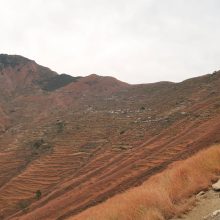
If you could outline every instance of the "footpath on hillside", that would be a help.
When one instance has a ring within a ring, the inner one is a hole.
[[[176,218],[172,220],[220,220],[220,189],[214,190],[213,188],[206,192],[201,192],[196,196],[198,201],[197,201],[196,205],[191,211],[184,215],[180,218]],[[220,184],[220,181],[217,183]]]

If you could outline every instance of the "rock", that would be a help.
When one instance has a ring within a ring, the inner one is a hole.
[[[196,196],[196,198],[199,198],[203,196],[204,194],[205,196],[205,192],[203,191],[199,192]]]
[[[220,179],[219,181],[212,185],[212,188],[216,191],[220,191]]]
[[[217,210],[213,212],[212,215],[212,216],[216,216],[220,214],[220,210]]]
[[[125,150],[132,149],[132,146],[126,145],[120,145],[120,147],[118,147],[122,150]]]
[[[207,220],[219,220],[220,218],[220,210],[217,210],[215,211],[211,214],[210,214],[202,219]]]

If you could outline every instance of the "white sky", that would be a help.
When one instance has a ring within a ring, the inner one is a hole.
[[[130,83],[145,83],[159,81],[180,81],[187,78],[212,72],[220,68],[220,0],[214,0],[90,0],[0,0],[0,53],[17,54],[33,59],[38,63],[48,67],[60,73],[65,73],[73,75],[88,75],[94,73],[102,75],[110,75]]]

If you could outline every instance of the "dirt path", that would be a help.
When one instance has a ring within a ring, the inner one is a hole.
[[[212,190],[208,190],[204,195],[198,196],[198,201],[196,207],[188,213],[180,218],[176,218],[172,220],[220,220],[220,192],[215,192]],[[215,215],[212,214],[216,211]],[[219,213],[218,211],[219,209]]]

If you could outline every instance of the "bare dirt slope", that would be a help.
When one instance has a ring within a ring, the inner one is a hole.
[[[178,83],[162,82],[153,84],[131,85],[119,81],[111,77],[104,77],[93,75],[86,77],[78,77],[62,76],[25,58],[18,56],[0,55],[0,62],[0,167],[0,219],[63,219],[76,214],[126,189],[140,184],[152,175],[162,170],[171,162],[187,157],[203,148],[220,141],[220,72]],[[36,199],[36,190],[41,190],[42,195],[40,199]]]

